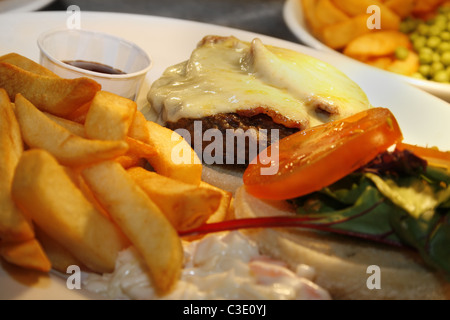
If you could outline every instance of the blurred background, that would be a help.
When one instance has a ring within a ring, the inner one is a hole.
[[[81,10],[90,11],[118,12],[127,13],[151,15],[184,19],[236,28],[279,38],[286,40],[298,42],[297,38],[292,34],[285,24],[282,13],[283,7],[285,0],[162,0],[58,0],[40,9],[41,11],[58,10],[66,10],[68,6],[73,5],[79,6]]]

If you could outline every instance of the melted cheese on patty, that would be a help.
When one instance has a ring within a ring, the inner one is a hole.
[[[159,116],[159,122],[176,122],[182,118],[197,119],[221,113],[247,113],[252,110],[258,110],[257,113],[264,112],[273,118],[275,122],[281,123],[288,127],[303,129],[348,116],[371,107],[367,97],[360,87],[343,73],[332,66],[313,57],[291,50],[265,45],[257,38],[250,43],[241,41],[234,37],[224,37],[208,36],[203,39],[192,53],[190,59],[168,68],[161,77],[153,83],[148,95],[148,99],[152,107]]]

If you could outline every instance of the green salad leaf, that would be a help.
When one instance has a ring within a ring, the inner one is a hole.
[[[444,170],[427,166],[413,155],[407,152],[396,151],[391,153],[385,153],[364,168],[317,192],[291,200],[296,205],[298,214],[312,219],[312,223],[317,225],[326,226],[328,230],[351,235],[361,236],[367,239],[397,245],[409,245],[418,251],[426,263],[432,267],[442,270],[450,276],[450,175]]]

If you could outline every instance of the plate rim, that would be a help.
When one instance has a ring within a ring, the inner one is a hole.
[[[17,6],[7,11],[1,12],[0,13],[1,14],[13,13],[26,12],[30,12],[41,9],[50,4],[56,1],[54,0],[35,0],[31,1],[28,1],[28,3]],[[13,3],[14,0],[8,0],[8,3]],[[1,1],[0,3],[0,10],[1,8]]]

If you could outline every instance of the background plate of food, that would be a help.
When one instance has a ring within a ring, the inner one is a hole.
[[[449,39],[447,20],[447,9],[438,9],[449,5],[444,1],[412,1],[408,0],[396,1],[343,1],[324,0],[317,1],[301,0],[287,0],[284,7],[284,18],[287,25],[297,38],[307,45],[320,50],[341,54],[359,61],[393,73],[399,79],[431,93],[447,101],[450,100],[450,89],[448,77],[449,69],[447,48]],[[369,29],[367,25],[375,11],[367,11],[371,4],[380,7],[381,29]],[[443,16],[436,19],[436,14]]]
[[[0,13],[13,12],[22,12],[33,11],[38,10],[52,3],[55,0],[3,0],[1,1],[0,2]]]
[[[152,57],[152,68],[148,74],[139,96],[136,101],[136,108],[148,117],[147,129],[151,128],[150,135],[154,142],[161,147],[160,154],[168,151],[164,147],[179,143],[170,139],[172,134],[151,121],[156,119],[146,98],[153,84],[157,82],[155,98],[161,93],[162,101],[166,99],[165,85],[181,83],[187,79],[165,82],[168,76],[181,75],[187,60],[192,62],[192,66],[199,66],[206,61],[201,57],[211,57],[208,52],[212,53],[223,44],[239,62],[245,64],[238,68],[240,72],[251,65],[257,60],[258,67],[262,67],[260,75],[264,79],[271,76],[274,69],[266,66],[273,55],[285,57],[289,61],[290,57],[301,57],[302,62],[309,61],[306,65],[311,67],[312,73],[308,75],[308,85],[321,82],[321,86],[311,86],[317,91],[327,86],[323,78],[341,79],[340,84],[344,86],[340,93],[344,96],[348,94],[352,97],[356,93],[357,98],[365,102],[364,106],[382,107],[392,113],[400,127],[406,143],[429,147],[435,146],[443,150],[450,150],[450,129],[447,124],[450,114],[450,110],[447,103],[430,94],[401,82],[384,72],[339,55],[317,50],[294,43],[262,35],[240,30],[194,22],[150,16],[109,13],[81,12],[79,19],[81,28],[109,33],[133,42],[139,46]],[[326,292],[312,282],[311,272],[315,272],[302,264],[294,271],[286,269],[286,265],[258,256],[258,246],[240,233],[230,233],[216,238],[204,238],[204,242],[185,252],[186,256],[194,257],[195,265],[186,264],[185,267],[198,267],[198,264],[212,268],[211,262],[217,262],[216,249],[230,248],[231,252],[243,253],[238,248],[245,248],[247,260],[244,266],[240,263],[242,256],[225,257],[226,263],[217,263],[216,266],[239,265],[244,274],[245,294],[252,293],[250,297],[281,298],[274,290],[260,290],[261,283],[274,284],[269,280],[275,276],[288,277],[288,283],[297,283],[301,294],[307,294],[298,296],[294,294],[288,297],[315,298],[329,298]],[[68,282],[61,276],[61,272],[35,273],[13,267],[5,261],[0,268],[0,280],[1,284],[0,297],[4,299],[66,299],[91,298],[93,291],[105,293],[103,297],[124,298],[155,297],[155,292],[148,284],[148,275],[141,272],[133,279],[126,283],[115,282],[112,290],[105,290],[105,283],[113,279],[121,279],[122,273],[105,273],[105,277],[100,277],[91,281],[90,291],[76,289],[76,283]],[[3,46],[0,53],[2,57],[13,52],[39,63],[39,49],[36,41],[42,33],[54,28],[66,28],[68,19],[74,18],[65,12],[41,12],[37,13],[19,13],[3,15],[0,24],[0,28],[5,31],[0,36]],[[124,185],[134,185],[129,178],[124,178],[123,171],[117,163],[103,163],[95,166],[93,170],[83,170],[83,178],[96,193],[95,198],[110,204],[115,201],[126,202],[131,201],[128,207],[114,205],[107,208],[116,214],[125,214],[121,217],[130,222],[138,219],[136,215],[130,220],[130,212],[134,213],[137,204],[141,203],[143,211],[148,210],[148,200],[134,202],[130,199],[142,200],[142,192],[137,195],[133,188],[125,188]],[[16,109],[21,128],[35,128],[36,122],[45,127],[52,123],[50,132],[63,132],[72,137],[67,131],[73,130],[79,132],[79,137],[71,140],[87,142],[81,138],[86,134],[105,135],[106,131],[98,131],[92,110],[96,110],[100,121],[107,121],[111,112],[121,108],[103,108],[105,101],[115,101],[109,105],[120,106],[123,100],[106,93],[95,96],[89,110],[91,117],[85,116],[84,127],[72,122],[69,126],[66,121],[59,120],[60,125],[56,127],[53,123],[58,118],[51,114],[47,118],[22,96],[16,97]],[[36,165],[57,173],[58,182],[73,189],[73,184],[67,183],[70,179],[61,166],[45,153],[31,150],[20,162],[21,169],[15,175],[15,198],[32,212],[34,208],[27,201],[42,203],[44,197],[40,197],[40,192],[32,196],[26,192],[29,181],[39,181],[32,166]],[[150,231],[145,227],[143,234],[132,231],[141,226],[130,223],[123,231],[135,235],[129,239],[134,243],[144,243],[137,253],[133,250],[125,252],[117,262],[125,270],[132,268],[139,271],[143,262],[139,258],[142,248],[152,255],[167,252],[167,247],[172,245],[179,267],[181,262],[180,248],[174,238],[166,238],[171,232],[166,232],[155,240],[165,239],[167,245],[164,250],[146,249],[145,244],[154,243],[143,235]],[[215,282],[198,281],[200,285],[210,284],[209,293],[195,296],[196,290],[192,291],[192,283],[183,282],[185,287],[178,287],[176,298],[193,298],[223,297],[227,293],[220,290],[233,290],[228,285],[236,280],[229,281],[229,274],[224,277],[211,277]],[[170,186],[168,193],[178,188],[180,197],[186,200],[186,193],[191,198],[200,194],[198,189],[193,190],[191,186],[180,188],[179,182],[159,177],[157,190],[145,188],[148,192],[161,192],[163,186]],[[298,79],[290,68],[285,68],[285,62],[282,58],[276,72],[283,72],[283,76],[271,80],[279,83],[296,83]],[[108,221],[108,227],[101,230],[111,236],[107,244],[109,248],[113,246],[120,247],[126,242]],[[60,138],[58,134],[49,135],[43,141],[38,138],[46,133],[41,130],[35,130],[33,134],[27,135],[27,144],[42,143]],[[133,146],[145,154],[139,155],[148,157],[149,162],[153,157],[152,150],[137,148],[143,144],[127,138],[129,147]],[[333,106],[333,101],[319,101],[315,106],[320,108],[318,117],[329,116],[333,111],[333,107],[327,112],[319,107]],[[41,85],[45,86],[62,80],[47,73],[41,78]],[[2,243],[2,254],[12,259],[22,251],[8,251],[10,247]],[[47,187],[52,187],[52,184],[48,184],[40,186],[52,200],[51,192],[61,192],[62,188],[53,186],[48,192]],[[147,172],[138,169],[132,171],[132,177],[138,180],[143,177],[150,179]],[[223,193],[205,186],[202,190],[209,194],[214,193],[221,202],[225,197]],[[249,274],[258,275],[258,290],[254,290],[254,283],[247,283]],[[3,72],[12,72],[18,69],[4,62],[0,62]],[[165,174],[187,174],[182,178],[193,178],[180,168]],[[99,263],[103,268],[105,260],[97,258],[96,263],[89,268],[98,268]],[[196,219],[190,220],[179,221],[180,226],[187,227],[183,224],[197,223]],[[63,238],[67,235],[57,230],[44,230],[44,234],[51,231]],[[171,268],[176,265],[171,262],[172,256],[165,256],[165,261]],[[242,90],[239,86],[233,86],[235,81],[227,81],[227,87]],[[117,152],[122,152],[123,141],[116,141]],[[112,175],[118,179],[108,184],[99,184],[98,181],[110,181]],[[68,202],[76,198],[72,192],[66,192]],[[74,163],[63,157],[59,161],[64,161],[69,168]],[[94,224],[104,224],[106,217],[98,218]],[[79,242],[84,243],[85,239],[76,242],[71,238],[70,246],[76,246]],[[49,147],[56,154],[61,155],[62,150],[55,150],[51,143]],[[237,75],[233,73],[232,79],[242,80],[242,74]],[[122,128],[120,124],[109,129],[116,132]],[[206,81],[207,84],[227,80],[218,78],[213,81]],[[271,91],[280,90],[280,85],[272,85]],[[255,75],[251,72],[244,77],[244,82],[248,85],[247,77]],[[294,90],[311,87],[299,85],[294,86]],[[165,168],[157,163],[151,163],[154,168]],[[154,259],[149,263],[158,264],[162,259]],[[27,67],[33,66],[42,72],[41,68],[27,62]],[[219,63],[204,65],[214,69]],[[166,269],[153,264],[163,274]],[[389,128],[393,127],[392,117],[387,123]],[[78,248],[77,253],[83,256],[86,252]],[[160,283],[162,289],[167,289],[167,283]],[[21,76],[30,76],[30,73],[20,72]],[[58,210],[53,206],[53,214],[58,215]],[[246,52],[250,54],[246,59],[241,59]],[[193,269],[186,268],[187,277]],[[155,278],[165,281],[167,277],[163,276]],[[434,279],[434,275],[427,273],[427,277]],[[360,285],[367,289],[365,280]],[[175,102],[175,106],[178,98],[166,100]],[[77,160],[87,161],[89,159],[81,157]],[[286,277],[283,283],[276,284],[286,286]],[[323,72],[327,73],[333,77],[325,77]],[[193,169],[196,179],[199,173]],[[5,80],[4,85],[9,87],[9,82]],[[335,96],[340,103],[342,108],[342,100]],[[244,198],[240,202],[250,203]],[[362,277],[368,279],[365,271]],[[137,125],[142,119],[138,121],[132,121]],[[206,90],[209,94],[215,90]],[[101,250],[100,254],[109,254]],[[120,292],[116,291],[120,283]],[[300,96],[305,94],[300,89]],[[88,126],[94,131],[87,131]],[[33,174],[26,174],[30,169]],[[327,85],[334,87],[332,82]],[[38,98],[43,95],[35,94]],[[202,67],[196,71],[203,71]],[[232,203],[228,197],[228,204]],[[70,276],[70,272],[63,275]],[[91,83],[86,80],[82,83]],[[142,282],[148,285],[141,286]],[[33,78],[39,77],[32,74]],[[174,214],[173,219],[178,219]],[[354,295],[355,290],[351,289]],[[189,83],[185,87],[189,88]]]

